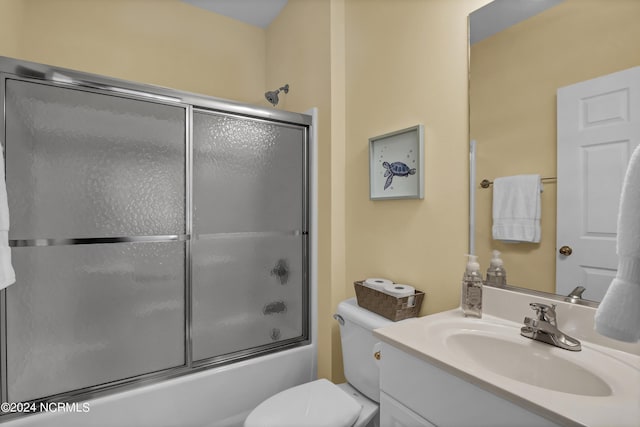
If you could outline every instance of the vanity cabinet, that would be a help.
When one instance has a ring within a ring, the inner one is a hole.
[[[385,393],[381,391],[380,398],[380,426],[387,427],[437,427]]]
[[[485,426],[490,427],[506,427],[559,426],[551,421],[529,411],[462,378],[447,371],[445,367],[441,367],[414,356],[388,343],[382,342],[380,368],[381,404],[380,408],[381,426],[390,427],[412,427],[416,426],[441,427]]]

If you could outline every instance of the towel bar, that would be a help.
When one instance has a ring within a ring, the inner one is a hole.
[[[490,187],[493,183],[494,182],[487,179],[483,179],[480,184],[480,187],[485,189]],[[543,182],[557,181],[557,177],[545,177],[540,179]]]

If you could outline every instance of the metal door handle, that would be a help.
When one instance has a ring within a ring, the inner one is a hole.
[[[570,256],[572,253],[572,248],[568,246],[565,245],[560,248],[559,251],[560,254],[566,256]]]

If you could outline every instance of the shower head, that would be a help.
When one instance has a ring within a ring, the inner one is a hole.
[[[265,97],[269,103],[270,102],[274,107],[278,104],[279,100],[278,94],[282,91],[286,94],[287,94],[289,90],[289,86],[290,85],[286,84],[284,86],[274,91],[269,91],[265,93]]]
[[[270,103],[274,106],[276,106],[278,104],[279,100],[278,95],[279,91],[269,91],[265,93],[265,97],[269,103]]]

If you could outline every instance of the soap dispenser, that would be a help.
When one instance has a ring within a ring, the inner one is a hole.
[[[504,288],[507,283],[506,275],[506,271],[503,266],[503,261],[500,257],[500,252],[496,250],[492,251],[493,256],[490,262],[490,265],[487,271],[485,284],[496,287]]]
[[[468,261],[462,282],[461,307],[465,317],[473,317],[482,318],[482,292],[483,280],[479,264],[475,255],[468,255]]]

